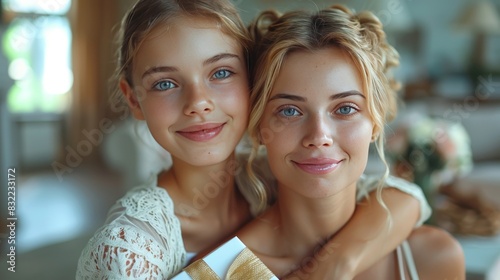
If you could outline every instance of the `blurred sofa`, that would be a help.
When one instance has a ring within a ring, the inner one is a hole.
[[[105,138],[103,144],[102,155],[105,162],[109,167],[121,173],[126,190],[145,182],[152,174],[156,174],[163,169],[171,166],[171,159],[170,154],[163,149],[153,138],[144,121],[138,121],[132,118],[128,118],[118,123],[116,129]]]
[[[430,98],[406,102],[400,111],[399,115],[408,114],[412,112],[420,112],[436,118],[443,118],[452,121],[457,121],[461,123],[469,135],[473,161],[473,168],[469,173],[455,181],[452,186],[456,191],[464,195],[472,195],[477,194],[480,199],[492,204],[500,210],[500,99],[494,100],[481,100],[471,97],[460,99]]]

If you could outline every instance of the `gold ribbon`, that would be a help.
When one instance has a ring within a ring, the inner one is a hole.
[[[274,275],[246,246],[236,258],[230,266],[224,279],[228,280],[251,279],[271,279]],[[209,266],[203,259],[199,259],[184,269],[193,280],[222,280]]]

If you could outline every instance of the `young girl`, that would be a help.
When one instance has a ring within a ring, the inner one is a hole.
[[[235,232],[268,206],[274,192],[270,184],[261,189],[250,187],[250,181],[242,171],[246,158],[236,158],[235,148],[246,130],[249,111],[249,77],[247,69],[248,55],[253,45],[249,35],[234,7],[229,0],[139,0],[123,19],[119,55],[119,87],[136,119],[145,121],[154,139],[172,155],[172,167],[152,176],[149,181],[129,192],[110,209],[106,222],[95,234],[84,249],[78,262],[77,279],[163,279],[171,277],[181,270],[193,256],[209,250]],[[420,201],[420,223],[429,216],[429,209],[418,187],[399,180],[389,180],[385,183],[400,189],[413,196],[390,189],[383,192],[389,210],[403,213],[394,217],[394,227],[367,242],[357,237],[374,223],[385,220],[385,213],[379,203],[367,203],[365,209],[356,212],[352,222],[328,244],[342,244],[318,270],[332,275],[356,270],[359,262],[375,262],[407,236],[419,217],[418,206]],[[388,248],[380,248],[380,243],[385,243]],[[374,185],[365,180],[365,185]]]
[[[356,185],[366,166],[370,143],[375,142],[383,161],[383,146],[384,126],[395,114],[395,97],[394,82],[388,74],[388,69],[398,63],[397,53],[386,41],[381,22],[370,12],[355,14],[343,6],[335,6],[313,13],[300,11],[287,13],[280,17],[277,13],[265,12],[256,20],[257,48],[254,88],[252,92],[249,130],[256,152],[260,143],[266,147],[270,167],[278,182],[277,202],[236,235],[279,277],[286,275],[298,265],[306,261],[315,249],[336,234],[351,218],[356,206]],[[464,256],[458,243],[446,232],[437,228],[423,227],[414,231],[407,242],[354,279],[404,279],[409,276],[413,279],[464,279]],[[309,262],[309,269],[314,270],[321,262]],[[266,28],[261,22],[271,22]]]

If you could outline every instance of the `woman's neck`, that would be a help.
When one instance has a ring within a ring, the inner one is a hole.
[[[304,258],[313,254],[314,250],[321,246],[343,227],[351,217],[355,209],[356,204],[355,199],[356,186],[354,185],[346,188],[334,195],[326,198],[305,198],[297,193],[289,192],[287,188],[279,188],[278,202],[273,207],[279,221],[280,234],[283,236],[283,244],[294,245],[285,247],[288,251],[286,254],[290,257],[300,261]]]

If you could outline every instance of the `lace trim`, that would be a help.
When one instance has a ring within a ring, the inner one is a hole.
[[[117,215],[112,221],[102,227],[94,236],[83,251],[79,261],[76,279],[162,279],[171,277],[179,272],[184,265],[186,254],[181,235],[180,223],[174,213],[173,204],[166,190],[156,187],[155,177],[144,187],[137,188],[129,192],[114,205],[114,210],[110,211],[110,215]]]
[[[125,209],[125,214],[136,219],[149,223],[159,235],[167,240],[170,239],[175,238],[172,233],[178,233],[178,236],[181,236],[181,228],[180,223],[174,212],[174,204],[166,190],[161,188],[156,187],[156,180],[149,183],[155,187],[138,188],[130,192],[118,201]],[[165,228],[169,226],[169,230]]]

